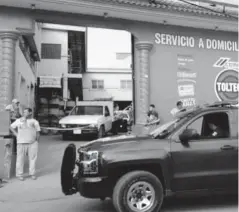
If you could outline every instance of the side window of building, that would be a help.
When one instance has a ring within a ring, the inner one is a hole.
[[[106,116],[110,116],[110,114],[109,110],[107,106],[105,106],[105,114]]]
[[[92,89],[104,89],[104,80],[92,80]]]
[[[132,80],[121,80],[120,83],[120,88],[123,89],[132,89]]]
[[[44,59],[61,59],[61,44],[52,44],[42,43],[41,46],[41,58]]]
[[[226,138],[228,138],[230,135],[230,131],[229,118],[227,113],[223,112],[219,112],[215,113],[212,113],[202,116],[190,124],[185,128],[195,130],[195,133],[198,135],[194,137],[196,137],[201,140],[206,139]]]

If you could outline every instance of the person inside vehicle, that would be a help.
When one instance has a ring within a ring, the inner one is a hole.
[[[210,137],[223,138],[228,137],[228,133],[222,129],[214,123],[213,122],[209,122],[208,125],[211,131],[210,135],[209,135]]]

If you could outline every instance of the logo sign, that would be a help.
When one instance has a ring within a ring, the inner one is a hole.
[[[230,61],[230,58],[221,57],[220,59],[219,57],[219,61],[218,59],[213,66],[214,67],[218,68],[233,69],[238,69],[239,67],[238,62],[234,62]]]
[[[215,80],[214,87],[217,98],[221,101],[238,101],[238,90],[239,86],[238,81],[238,71],[237,71],[233,69],[225,69],[218,74]]]

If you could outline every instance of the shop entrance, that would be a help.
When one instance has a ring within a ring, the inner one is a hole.
[[[45,77],[44,91],[42,85],[38,84],[38,101],[45,101],[47,106],[44,106],[48,112],[43,114],[40,102],[37,112],[39,116],[44,116],[44,122],[40,123],[42,126],[46,125],[46,120],[49,120],[49,114],[52,115],[54,105],[54,116],[60,119],[67,115],[72,109],[76,105],[76,101],[94,101],[98,99],[111,99],[119,105],[120,110],[124,110],[133,102],[134,84],[133,78],[134,68],[133,52],[134,47],[131,33],[126,31],[101,28],[83,27],[77,27],[65,25],[48,24],[43,24],[42,37],[43,39],[41,43],[42,49],[41,56],[42,54],[41,63],[45,65],[39,67],[38,75],[41,82]],[[60,78],[60,83],[54,82],[54,78]],[[49,94],[55,91],[57,97]]]

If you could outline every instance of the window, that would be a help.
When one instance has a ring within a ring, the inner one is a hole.
[[[103,107],[101,106],[76,106],[72,112],[71,115],[103,115]]]
[[[192,129],[196,130],[197,134],[200,136],[202,136],[202,131],[203,121],[203,117],[201,117],[199,118],[192,123],[186,128],[188,129]]]
[[[132,81],[130,80],[122,80],[121,79],[120,84],[121,89],[132,89]]]
[[[230,131],[229,128],[229,121],[227,113],[221,112],[217,113],[213,113],[202,116],[191,123],[187,126],[187,129],[191,129],[196,131],[197,135],[198,138],[203,139],[224,138],[228,138],[229,136]]]
[[[41,58],[44,59],[61,59],[61,44],[50,44],[42,43],[41,46]]]
[[[105,116],[110,116],[110,114],[109,110],[107,106],[105,106]]]
[[[92,80],[92,89],[104,89],[104,81],[102,80]]]

